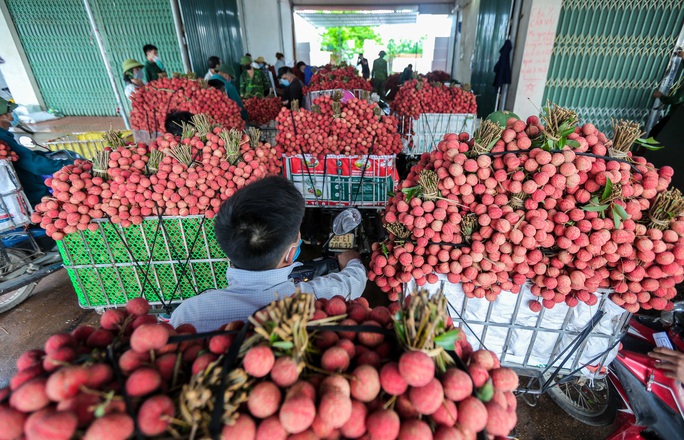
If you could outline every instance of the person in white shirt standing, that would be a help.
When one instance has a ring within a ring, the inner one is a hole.
[[[209,81],[212,77],[213,76],[218,73],[217,69],[222,63],[219,57],[215,56],[210,56],[208,59],[208,70],[204,77],[204,81]]]
[[[255,312],[277,299],[293,295],[297,289],[305,293],[312,293],[318,298],[331,298],[337,294],[352,299],[360,297],[364,291],[367,279],[366,270],[357,252],[349,251],[338,256],[340,272],[316,278],[310,281],[297,283],[288,278],[293,269],[302,264],[296,262],[302,241],[299,229],[304,216],[305,202],[301,194],[292,183],[279,176],[270,176],[241,188],[221,206],[214,224],[216,239],[234,267],[227,268],[228,288],[209,291],[183,301],[172,314],[170,322],[174,327],[190,323],[200,332],[212,331],[234,320],[245,320]]]

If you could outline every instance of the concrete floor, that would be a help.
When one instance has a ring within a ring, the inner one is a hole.
[[[93,311],[80,308],[77,301],[75,292],[65,271],[61,270],[42,280],[30,298],[20,305],[11,310],[0,315],[0,388],[5,387],[16,370],[15,361],[25,351],[32,348],[40,348],[50,335],[71,330],[81,324],[97,325],[100,317]],[[519,398],[516,438],[530,440],[604,440],[617,426],[601,427],[593,427],[585,425],[567,415],[547,397],[543,396],[537,406],[533,408],[528,406]],[[124,129],[123,121],[119,118],[66,117],[62,119],[35,124],[31,128],[36,131],[35,138],[37,142],[43,142],[74,133],[88,131],[100,131],[112,128],[120,130]],[[379,298],[371,294],[371,302],[375,304],[382,302]]]

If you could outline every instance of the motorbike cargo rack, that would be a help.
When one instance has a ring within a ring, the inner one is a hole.
[[[520,388],[518,392],[530,394],[543,394],[552,386],[582,375],[589,379],[602,377],[604,369],[617,355],[618,345],[627,330],[631,314],[611,301],[608,296],[610,291],[601,288],[596,294],[597,302],[592,307],[580,301],[576,307],[568,307],[564,302],[557,304],[551,309],[544,308],[537,313],[530,310],[528,302],[541,300],[531,293],[529,284],[522,285],[520,293],[502,291],[494,302],[483,298],[467,298],[459,284],[447,283],[445,275],[439,275],[440,283],[424,285],[432,294],[442,289],[448,301],[448,311],[455,324],[463,329],[474,350],[482,348],[496,352],[502,366],[513,368],[519,375],[533,378],[528,386]],[[406,285],[409,291],[416,285],[414,280]]]

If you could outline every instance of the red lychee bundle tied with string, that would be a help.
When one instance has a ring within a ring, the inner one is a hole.
[[[597,302],[596,291],[607,288],[613,301],[632,313],[640,309],[669,309],[676,294],[675,284],[684,281],[684,218],[684,201],[678,189],[667,189],[674,171],[668,166],[658,169],[629,150],[636,143],[653,149],[654,140],[643,140],[638,124],[614,120],[612,141],[591,124],[577,125],[577,114],[556,106],[548,106],[541,120],[533,116],[524,121],[511,117],[504,128],[491,121],[484,121],[472,139],[466,134],[446,136],[434,152],[424,154],[403,183],[401,189],[388,204],[383,218],[391,239],[375,245],[369,277],[394,299],[400,293],[402,284],[415,278],[419,285],[436,282],[440,273],[453,283],[461,283],[466,296],[494,300],[502,290],[517,293],[523,283],[531,283],[531,292],[540,298],[528,306],[535,311],[563,302],[572,307],[582,301],[590,305]]]
[[[359,76],[357,70],[352,66],[337,66],[327,65],[319,69],[311,78],[310,82],[304,89],[305,93],[314,91],[340,89],[353,90],[363,90],[372,91],[371,83]]]
[[[377,104],[354,98],[342,103],[342,93],[336,93],[332,96],[323,96],[315,99],[311,110],[300,109],[296,107],[291,110],[283,109],[277,117],[278,129],[277,141],[287,155],[310,154],[322,156],[326,154],[341,155],[392,155],[401,152],[403,145],[397,131],[397,118],[384,115]]]
[[[99,152],[92,161],[79,160],[57,172],[45,182],[53,191],[52,197],[45,197],[35,210],[32,220],[45,228],[48,235],[57,240],[77,231],[97,230],[98,226],[93,220],[106,219],[126,227],[141,223],[147,216],[172,216],[205,215],[210,218],[216,214],[221,203],[246,184],[270,174],[280,174],[282,166],[281,154],[276,147],[259,142],[260,132],[254,128],[245,133],[215,125],[205,115],[195,115],[192,124],[186,124],[180,137],[167,134],[158,138],[149,145],[125,145],[121,136],[111,132],[105,137],[110,146]]]
[[[516,424],[516,403],[513,393],[519,382],[514,371],[500,367],[497,357],[486,350],[474,351],[461,331],[453,328],[442,293],[431,296],[423,291],[410,294],[402,305],[370,308],[364,298],[346,302],[341,295],[325,300],[301,293],[275,301],[245,321],[229,322],[210,333],[198,334],[193,326],[185,323],[174,329],[149,315],[150,305],[144,298],[132,299],[124,309],[106,310],[97,327],[79,326],[72,332],[51,336],[41,349],[28,350],[17,361],[18,373],[11,379],[9,388],[0,389],[0,417],[6,438],[85,438],[129,439],[133,437],[214,438],[257,440],[296,438],[329,438],[470,439],[484,429],[490,436],[506,436]]]
[[[3,159],[9,159],[14,162],[18,161],[18,156],[15,152],[10,149],[9,145],[2,141],[0,141],[0,160]]]
[[[259,125],[265,125],[276,119],[282,108],[282,103],[280,97],[254,97],[243,100],[244,105],[251,123]]]
[[[167,115],[174,111],[187,111],[193,114],[204,114],[208,116],[216,123],[226,128],[242,130],[245,126],[245,121],[241,118],[239,106],[224,93],[215,88],[207,86],[206,82],[183,77],[176,77],[172,78],[161,78],[151,82],[137,90],[132,96],[131,124],[134,129],[147,131],[151,133],[164,133],[165,122]]]

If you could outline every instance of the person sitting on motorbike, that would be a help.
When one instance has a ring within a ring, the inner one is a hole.
[[[365,268],[357,252],[348,251],[337,257],[341,271],[296,284],[288,278],[293,269],[302,264],[296,262],[302,244],[300,229],[305,210],[305,201],[301,194],[292,183],[281,177],[269,176],[239,189],[234,195],[221,205],[214,225],[216,238],[221,248],[233,264],[227,271],[228,288],[210,291],[183,301],[172,314],[170,322],[174,327],[184,324],[191,324],[200,332],[211,331],[234,320],[245,320],[255,312],[277,299],[293,295],[297,289],[305,293],[312,293],[318,298],[330,298],[337,295],[352,299],[360,297],[365,288],[367,277]]]
[[[684,353],[666,348],[662,347],[657,347],[647,355],[660,361],[656,366],[657,369],[666,371],[663,373],[667,377],[675,379],[682,384],[684,384]]]
[[[65,166],[74,162],[70,160],[53,160],[46,157],[21,145],[15,140],[14,136],[9,130],[10,127],[15,126],[20,122],[14,110],[18,106],[10,101],[0,98],[0,140],[8,145],[11,150],[17,154],[18,160],[13,163],[21,184],[30,204],[34,206],[38,204],[44,196],[49,196],[50,194],[44,180],[44,176],[53,174]]]

